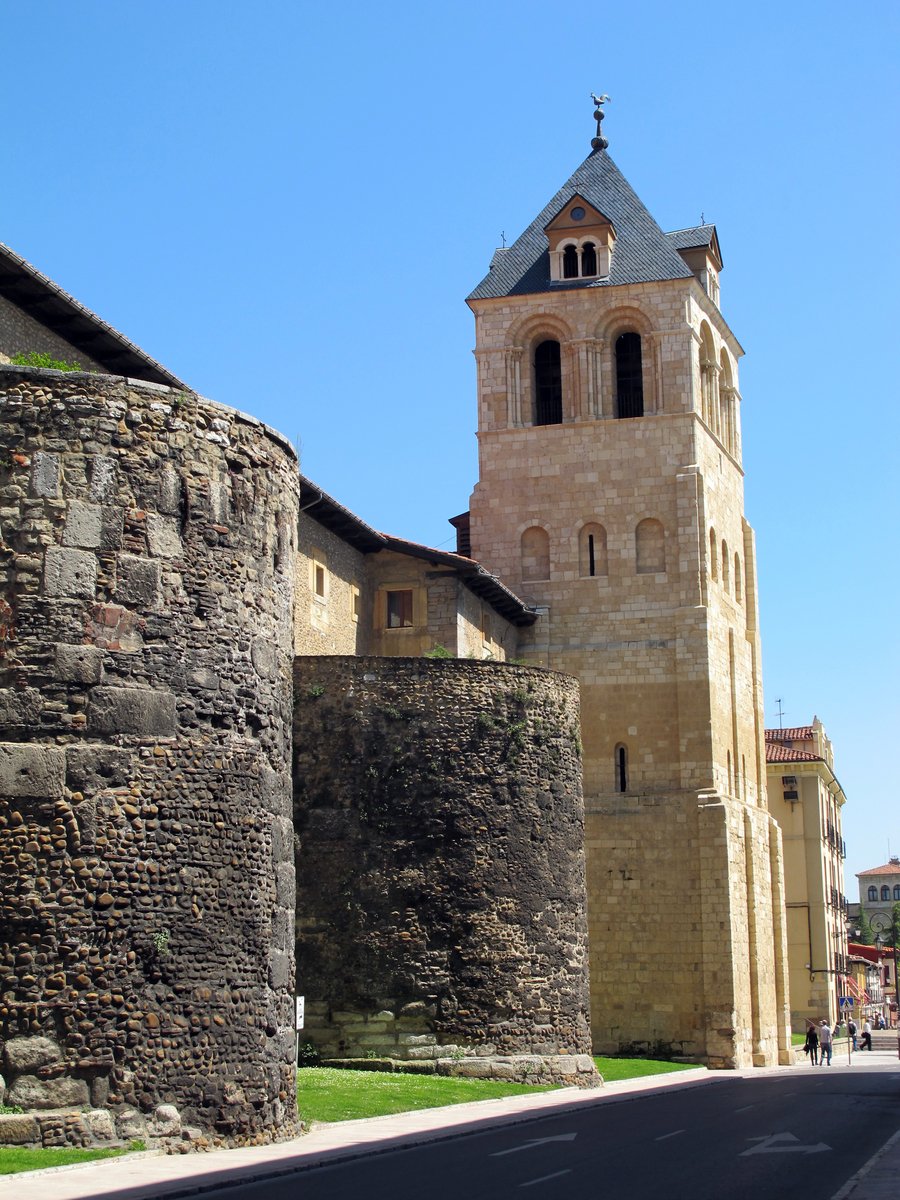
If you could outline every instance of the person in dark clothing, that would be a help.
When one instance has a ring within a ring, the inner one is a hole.
[[[809,1025],[807,1029],[806,1038],[804,1046],[804,1052],[808,1054],[810,1063],[814,1065],[818,1065],[819,1040],[815,1025]]]

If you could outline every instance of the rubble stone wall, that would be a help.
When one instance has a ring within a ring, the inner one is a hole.
[[[114,377],[1,366],[0,371],[0,983],[0,1069],[8,1103],[38,1110],[91,1105],[150,1114],[174,1104],[183,1119],[231,1142],[275,1136],[294,1127],[293,946],[294,872],[289,779],[292,637],[290,618],[297,522],[297,463],[289,444],[254,419],[184,393]]]
[[[298,863],[302,862],[297,911],[298,989],[308,1000],[304,1035],[325,1059],[374,1056],[416,1061],[521,1056],[576,1056],[590,1053],[582,806],[577,684],[571,678],[542,670],[464,660],[335,657],[297,659],[295,670],[294,781]]]

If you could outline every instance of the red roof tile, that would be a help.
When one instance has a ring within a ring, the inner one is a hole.
[[[777,763],[820,762],[824,761],[821,757],[804,751],[794,750],[790,748],[767,741],[766,746],[766,763]]]
[[[893,860],[887,864],[858,873],[858,877],[877,875],[885,875],[900,874],[900,861]]]
[[[776,742],[807,740],[812,740],[814,736],[814,730],[813,726],[806,726],[785,728],[783,729],[765,729],[765,740]]]

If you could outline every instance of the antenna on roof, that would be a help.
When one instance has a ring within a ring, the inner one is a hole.
[[[783,730],[783,712],[782,699],[778,698],[776,702],[778,707],[779,728]]]
[[[506,248],[506,240],[505,231],[501,231],[501,242],[502,248]]]
[[[597,123],[595,136],[591,141],[592,148],[594,151],[607,149],[609,142],[601,135],[601,124],[605,115],[602,109],[602,104],[610,102],[610,97],[605,94],[598,96],[592,92],[591,99],[595,106],[593,116]]]
[[[700,222],[701,226],[705,225],[705,214],[702,210],[701,214],[701,218]]]

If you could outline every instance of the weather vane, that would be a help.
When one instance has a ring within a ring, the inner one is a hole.
[[[610,102],[610,97],[605,94],[598,96],[592,92],[591,98],[595,106],[595,110],[593,115],[597,123],[596,128],[596,134],[591,143],[593,150],[605,150],[608,146],[608,141],[601,135],[601,124],[605,115],[602,109],[602,104]]]

